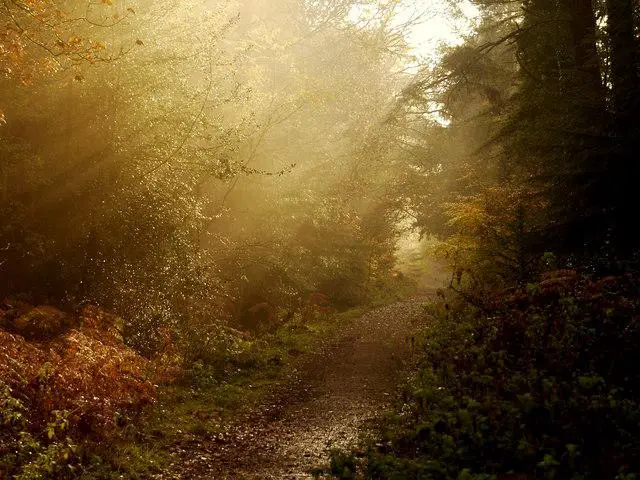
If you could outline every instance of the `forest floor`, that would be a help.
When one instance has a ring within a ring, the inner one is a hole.
[[[169,468],[153,477],[157,479],[294,479],[311,478],[310,470],[327,463],[330,448],[353,446],[365,429],[367,421],[383,411],[393,397],[399,378],[398,374],[411,349],[410,337],[424,321],[424,297],[376,308],[351,321],[320,342],[313,350],[300,356],[288,371],[256,404],[237,415],[214,435],[186,437],[171,447],[171,462]]]

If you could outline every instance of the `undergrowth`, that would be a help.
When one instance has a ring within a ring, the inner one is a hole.
[[[274,331],[255,338],[241,340],[236,346],[232,354],[227,353],[216,359],[210,358],[207,362],[197,361],[175,382],[159,390],[157,403],[147,409],[137,425],[124,432],[118,441],[113,443],[109,452],[101,457],[95,456],[85,472],[86,478],[99,479],[130,479],[147,478],[150,474],[163,472],[172,460],[170,453],[172,447],[186,441],[206,441],[215,438],[241,410],[251,408],[270,390],[275,382],[286,377],[298,357],[310,351],[319,340],[326,337],[352,319],[361,315],[363,310],[353,309],[330,318],[326,317],[305,325],[285,324]]]
[[[330,474],[341,479],[453,480],[602,479],[633,480],[640,474],[640,332],[640,278],[637,274],[596,279],[570,271],[557,271],[543,276],[539,282],[491,296],[448,299],[432,306],[433,323],[424,334],[420,364],[407,383],[397,407],[380,422],[377,443],[355,452],[333,452]]]
[[[296,359],[315,347],[318,342],[370,307],[342,312],[318,307],[310,308],[277,327],[251,333],[220,325],[214,330],[193,328],[187,333],[166,328],[144,334],[158,337],[159,350],[146,358],[127,345],[121,318],[93,306],[86,306],[79,315],[67,314],[49,306],[34,307],[26,304],[5,304],[11,308],[0,311],[0,479],[130,479],[147,478],[166,469],[172,460],[171,453],[177,446],[190,441],[208,441],[220,434],[240,410],[249,409],[286,376]],[[398,295],[410,284],[401,281],[391,294]],[[371,297],[379,303],[390,295]]]

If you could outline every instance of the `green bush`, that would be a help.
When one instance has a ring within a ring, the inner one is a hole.
[[[439,480],[522,479],[632,479],[640,472],[640,330],[639,281],[636,276],[610,277],[596,281],[570,272],[563,276],[546,278],[538,284],[505,293],[483,302],[442,304],[435,308],[433,324],[425,335],[423,361],[405,389],[402,404],[381,425],[382,447],[370,448],[361,466],[364,476],[373,479],[435,479]]]
[[[68,411],[52,411],[52,417],[39,436],[31,431],[27,415],[27,409],[6,384],[0,381],[0,478],[12,478],[16,480],[39,480],[48,478],[67,479],[75,478],[78,458],[77,448],[66,434],[68,429]]]

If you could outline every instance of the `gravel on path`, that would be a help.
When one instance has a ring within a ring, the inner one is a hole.
[[[223,434],[204,442],[180,447],[173,453],[176,458],[171,470],[161,478],[230,480],[309,479],[311,469],[326,462],[329,448],[354,446],[365,423],[384,410],[392,398],[398,382],[402,361],[409,352],[411,343],[408,339],[424,321],[423,303],[419,298],[385,306],[371,311],[349,323],[333,337],[325,340],[313,353],[303,356],[290,377],[279,383],[255,411],[248,412]]]

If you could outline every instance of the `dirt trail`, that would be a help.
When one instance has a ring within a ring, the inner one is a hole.
[[[376,309],[351,322],[334,337],[327,340],[313,353],[301,359],[292,376],[279,384],[259,408],[249,413],[225,434],[204,444],[200,443],[193,450],[183,449],[170,478],[193,479],[252,479],[309,479],[309,469],[326,462],[328,448],[352,444],[356,441],[362,424],[381,411],[389,401],[398,381],[398,367],[410,348],[407,338],[416,328],[424,315],[421,301],[405,301]]]

